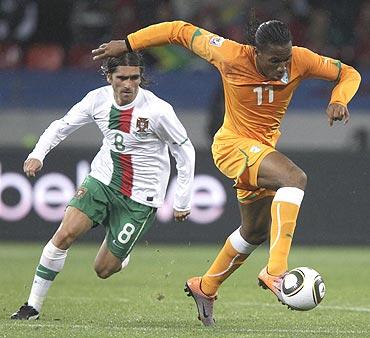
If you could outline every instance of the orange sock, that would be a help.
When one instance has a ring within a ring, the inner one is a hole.
[[[237,269],[241,266],[246,259],[258,245],[253,245],[247,242],[242,238],[238,228],[229,237],[213,263],[209,269],[202,278],[201,287],[202,291],[207,295],[211,296],[215,294],[222,283],[225,280]]]
[[[272,221],[270,235],[270,254],[267,269],[268,273],[272,275],[278,276],[284,273],[288,270],[288,257],[293,237],[300,206],[304,193],[302,189],[287,187],[279,189],[276,194],[271,207],[271,213]]]
[[[239,253],[235,250],[231,244],[229,239],[227,239],[224,246],[209,269],[202,278],[201,287],[202,291],[207,295],[214,295],[217,291],[222,282],[230,276],[244,261],[249,255]]]

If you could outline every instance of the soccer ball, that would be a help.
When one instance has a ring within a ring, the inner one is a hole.
[[[306,311],[314,308],[323,300],[325,293],[325,285],[321,276],[318,272],[313,269],[306,267],[298,267],[288,272],[283,279],[281,288],[282,300],[288,307],[294,310]]]

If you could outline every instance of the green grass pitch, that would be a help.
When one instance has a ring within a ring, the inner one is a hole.
[[[196,310],[192,298],[188,298],[183,291],[184,282],[190,276],[203,274],[217,253],[219,246],[166,246],[154,244],[135,247],[128,268],[106,280],[99,280],[91,267],[99,245],[75,244],[70,251],[64,270],[57,277],[49,292],[39,321],[11,321],[9,317],[28,297],[30,286],[43,244],[22,244],[0,243],[0,290],[1,300],[0,337],[214,337],[370,337],[370,248],[348,247],[293,247],[290,257],[290,267],[310,266],[321,272],[328,290],[323,301],[316,309],[306,312],[294,312],[281,305],[271,293],[257,287],[256,276],[267,260],[267,247],[260,247],[250,258],[221,288],[215,306],[216,327],[207,329],[196,319]]]

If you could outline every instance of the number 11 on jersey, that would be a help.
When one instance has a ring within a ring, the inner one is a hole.
[[[261,86],[257,87],[252,90],[257,94],[257,105],[262,105],[263,99],[263,87]],[[272,103],[274,99],[274,97],[273,86],[271,85],[264,87],[264,91],[268,91],[268,103]]]

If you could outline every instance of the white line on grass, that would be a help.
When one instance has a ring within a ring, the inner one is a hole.
[[[349,311],[356,312],[361,312],[370,313],[370,308],[363,307],[343,306],[338,306],[320,304],[318,309],[329,310]],[[227,301],[223,304],[238,305],[242,306],[275,307],[280,307],[281,309],[282,304],[278,303],[274,304],[263,303],[249,302],[239,302]],[[90,302],[92,297],[75,296],[63,296],[64,299],[83,302]],[[129,299],[125,298],[114,298],[114,302],[130,303]],[[177,301],[173,301],[167,300],[168,303],[180,303]],[[48,297],[51,299],[57,299],[60,297]],[[110,299],[106,299],[107,301],[111,301]]]
[[[79,296],[63,296],[63,299],[66,300],[71,300],[75,302],[85,302],[87,303],[92,301],[93,297]],[[129,299],[125,298],[105,298],[105,301],[112,301],[117,302],[128,303],[129,301]],[[58,300],[61,298],[57,296],[49,296],[48,299],[54,300]]]
[[[318,309],[329,310],[349,311],[356,312],[365,312],[369,313],[370,312],[370,308],[363,307],[339,306],[323,305],[319,305]],[[250,302],[232,302],[228,301],[227,303],[231,305],[249,306],[270,307],[280,307],[283,305],[279,303],[275,304],[260,303]]]
[[[312,329],[299,329],[301,330],[295,329],[238,329],[234,330],[232,329],[228,329],[229,331],[234,332],[260,333],[290,333],[295,334],[300,333],[323,334],[321,333],[328,334],[333,334],[333,333],[341,335],[355,334],[358,335],[368,334],[370,331],[360,330],[338,330],[334,331],[331,329],[325,329],[321,330],[321,329],[316,330]]]
[[[257,329],[239,328],[235,329],[227,328],[228,332],[243,333],[276,333],[303,334],[307,333],[312,334],[331,334],[335,333],[341,336],[346,335],[366,335],[370,333],[370,331],[366,330],[343,330],[323,329],[278,329],[280,328],[272,329]],[[59,322],[58,324],[42,323],[31,323],[19,323],[19,327],[36,328],[59,328],[63,327],[67,329],[95,329],[97,325],[84,325],[76,324],[70,325],[63,323]],[[125,325],[120,326],[116,326],[110,325],[104,326],[98,325],[101,330],[102,329],[105,329],[121,331],[125,328]],[[130,327],[130,330],[145,330],[149,328],[144,322],[142,326]],[[171,331],[173,329],[166,327],[161,327],[156,324],[155,330]],[[4,327],[14,326],[14,323],[5,323]],[[219,330],[223,326],[218,326]],[[203,327],[199,327],[200,331]]]
[[[353,307],[337,306],[323,305],[319,307],[321,308],[331,310],[349,311],[358,312],[370,312],[370,310],[369,308],[359,307]]]
[[[370,313],[370,308],[363,307],[343,306],[336,306],[320,304],[318,309],[329,310],[348,311],[357,312],[361,312]],[[242,306],[275,307],[280,307],[281,309],[282,304],[278,303],[274,304],[263,303],[249,302],[239,302],[227,301],[223,304],[238,305]],[[77,296],[63,296],[64,299],[82,302],[90,302],[92,297]],[[114,302],[130,303],[129,299],[125,298],[114,298]],[[176,301],[167,300],[167,302],[176,303],[180,303]],[[51,295],[50,299],[57,299],[60,297],[52,297]],[[107,301],[111,301],[110,299],[106,299]]]

